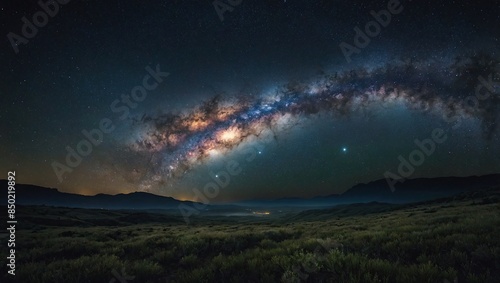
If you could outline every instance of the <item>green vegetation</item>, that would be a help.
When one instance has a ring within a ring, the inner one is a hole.
[[[36,221],[18,229],[18,255],[16,279],[20,282],[110,282],[117,273],[135,277],[131,282],[366,282],[497,282],[500,275],[500,217],[499,192],[490,191],[449,199],[389,209],[372,213],[349,215],[344,207],[339,215],[332,210],[308,212],[306,220],[300,218],[300,214],[281,219],[263,218],[253,221],[248,218],[228,217],[223,220],[198,218],[188,226],[174,217],[151,217],[159,222],[110,226],[84,225],[69,227],[42,225]],[[25,208],[24,213],[46,210],[44,217],[53,220],[60,216],[65,221],[70,217],[85,224],[84,210],[31,207]],[[3,274],[2,282],[13,281],[6,273],[5,262],[2,262]],[[113,217],[124,219],[125,212],[112,212]],[[314,213],[319,220],[312,220]]]

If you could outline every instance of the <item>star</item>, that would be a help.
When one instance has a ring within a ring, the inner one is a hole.
[[[342,152],[346,153],[347,151],[347,147],[343,147],[342,150]]]

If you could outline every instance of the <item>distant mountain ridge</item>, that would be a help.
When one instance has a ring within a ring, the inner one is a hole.
[[[174,198],[161,196],[149,193],[139,192],[135,192],[127,194],[119,194],[115,195],[101,194],[90,196],[61,192],[54,188],[48,188],[32,185],[16,184],[16,204],[25,205],[40,205],[64,207],[82,208],[113,209],[136,209],[140,210],[153,209],[177,209],[179,204],[186,204],[192,206],[196,202],[175,200]],[[7,188],[7,180],[0,180],[0,186]],[[3,194],[4,204],[7,203],[6,189]]]
[[[341,204],[378,202],[398,204],[423,201],[452,196],[460,193],[486,189],[500,185],[500,173],[482,176],[426,178],[410,179],[396,184],[393,193],[385,179],[378,180],[364,184],[357,184],[342,194],[319,196],[307,199],[297,198],[285,198],[273,200],[252,200],[233,203],[240,206],[293,207],[330,206]],[[39,205],[82,208],[113,209],[134,209],[141,210],[164,209],[177,209],[180,204],[192,206],[197,202],[175,200],[174,198],[155,195],[150,193],[138,192],[114,195],[100,194],[93,196],[87,196],[61,192],[53,188],[48,188],[31,185],[16,184],[16,203],[23,205]],[[7,204],[7,190],[3,189],[3,203]],[[0,184],[2,188],[7,188],[7,180],[0,180]],[[210,207],[218,207],[216,204]]]
[[[446,197],[461,193],[470,191],[487,189],[491,187],[500,185],[500,174],[492,174],[488,175],[464,177],[446,177],[410,179],[397,183],[393,192],[385,179],[378,180],[363,184],[358,184],[341,194],[335,194],[324,196],[317,196],[309,199],[291,198],[285,198],[273,200],[254,200],[237,202],[241,205],[254,206],[259,206],[263,205],[274,206],[329,206],[337,204],[362,203],[374,202],[395,203],[406,203],[430,200],[438,198]]]

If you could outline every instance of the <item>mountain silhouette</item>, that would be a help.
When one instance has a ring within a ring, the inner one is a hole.
[[[257,199],[238,202],[239,205],[254,206],[329,206],[339,204],[378,202],[389,203],[409,203],[429,200],[456,195],[464,192],[482,190],[500,185],[500,174],[493,174],[489,175],[464,177],[448,177],[426,178],[409,179],[395,184],[393,192],[386,179],[382,179],[364,184],[358,184],[341,194],[335,194],[310,198],[306,199],[302,198],[283,198],[272,200],[261,200]]]
[[[161,196],[149,193],[139,192],[124,194],[111,195],[105,194],[99,194],[92,196],[87,196],[76,194],[61,192],[54,188],[48,188],[32,185],[16,184],[16,204],[25,205],[41,205],[61,207],[89,208],[106,209],[137,209],[141,210],[152,209],[177,209],[180,204],[184,204],[192,206],[196,202],[175,200],[174,198]],[[7,180],[0,180],[0,186],[7,188]],[[6,190],[3,190],[4,203],[7,203]]]
[[[383,179],[363,184],[356,185],[342,194],[335,194],[310,198],[284,198],[272,200],[260,199],[241,201],[234,203],[240,206],[293,207],[330,206],[341,204],[378,202],[399,204],[423,201],[452,196],[461,193],[488,189],[500,185],[500,173],[482,176],[425,178],[411,179],[396,184],[393,192],[387,181]],[[16,204],[25,205],[40,205],[65,207],[109,209],[135,209],[140,210],[177,209],[181,203],[192,207],[196,202],[177,200],[171,197],[167,197],[141,192],[114,195],[100,194],[89,196],[61,192],[53,188],[48,188],[31,185],[16,184]],[[0,186],[7,189],[7,180],[0,180]],[[7,190],[3,189],[4,204],[7,204]],[[210,205],[212,209],[219,206]]]

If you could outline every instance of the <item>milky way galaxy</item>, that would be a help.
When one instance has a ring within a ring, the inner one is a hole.
[[[145,115],[134,121],[136,132],[126,145],[130,151],[150,156],[150,163],[143,169],[142,182],[148,184],[178,179],[195,166],[202,164],[212,156],[226,153],[245,142],[251,137],[258,138],[265,130],[272,130],[275,135],[299,122],[298,119],[321,113],[328,113],[335,116],[346,116],[368,109],[374,105],[382,105],[389,108],[397,102],[403,103],[408,109],[435,113],[447,121],[459,122],[463,117],[474,117],[481,120],[484,137],[489,138],[497,127],[499,97],[494,95],[475,100],[469,98],[476,96],[476,89],[481,82],[477,78],[494,78],[498,81],[498,61],[487,55],[473,55],[447,64],[432,60],[416,62],[408,61],[396,62],[372,69],[362,68],[346,72],[330,74],[305,83],[291,83],[277,88],[271,93],[255,96],[224,97],[216,96],[197,107],[179,114],[165,113],[158,115]],[[490,84],[487,88],[493,87],[494,93],[498,92],[499,84]],[[488,93],[485,87],[480,93]]]

